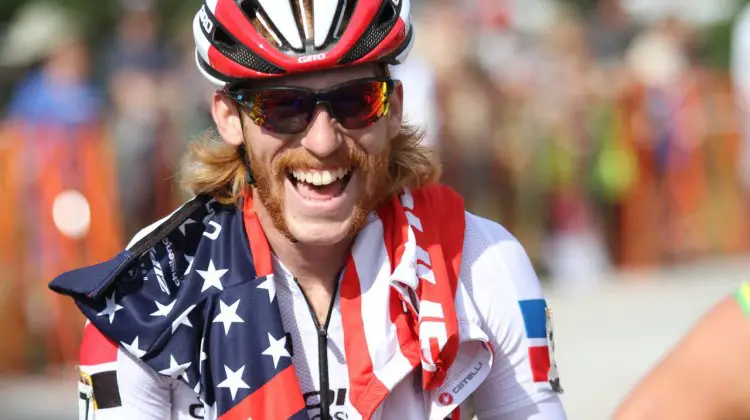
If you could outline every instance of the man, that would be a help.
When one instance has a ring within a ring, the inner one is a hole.
[[[750,384],[745,368],[750,348],[750,325],[747,320],[750,315],[750,283],[744,283],[734,295],[717,304],[657,366],[635,389],[618,410],[615,416],[616,420],[667,419],[701,420],[724,419],[741,419],[750,418]]]
[[[402,87],[390,77],[387,65],[403,62],[414,36],[409,17],[409,1],[302,1],[298,2],[213,0],[205,2],[194,20],[198,67],[215,87],[212,110],[219,138],[194,145],[185,179],[197,196],[173,214],[137,235],[125,251],[109,262],[59,276],[50,287],[74,297],[89,321],[81,349],[81,411],[90,418],[185,419],[244,419],[469,418],[475,409],[478,418],[525,419],[565,419],[556,390],[560,389],[547,338],[552,332],[540,286],[523,248],[501,226],[465,212],[459,195],[434,183],[440,166],[412,130],[402,125]]]

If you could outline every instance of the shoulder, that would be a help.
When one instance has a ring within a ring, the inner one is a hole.
[[[62,274],[50,283],[50,288],[55,292],[72,297],[83,314],[106,336],[118,343],[130,343],[138,336],[141,344],[146,343],[152,348],[158,340],[167,339],[161,336],[162,331],[174,330],[175,325],[186,325],[191,322],[188,316],[193,317],[193,322],[200,322],[201,311],[191,311],[218,292],[255,278],[240,211],[234,206],[225,206],[205,196],[198,196],[164,219],[144,229],[135,236],[126,249],[109,261]],[[247,277],[225,275],[230,266],[243,273],[247,273]]]
[[[525,410],[541,411],[548,418],[565,418],[557,393],[561,390],[554,359],[550,315],[541,285],[526,252],[520,242],[501,225],[466,212],[466,227],[460,276],[460,280],[470,295],[495,354],[495,358],[490,375],[474,394],[477,411],[480,417],[494,418],[514,413],[520,418],[529,415]]]
[[[480,289],[473,294],[486,289],[501,292],[506,296],[511,296],[518,300],[538,299],[543,297],[543,292],[535,271],[523,246],[511,233],[498,223],[466,212],[466,222],[461,271],[461,277],[468,282],[470,289]]]
[[[81,410],[96,410],[97,416],[117,418],[162,419],[170,416],[171,406],[176,404],[188,411],[199,402],[196,394],[185,385],[172,377],[158,374],[155,370],[139,359],[144,353],[137,339],[130,343],[119,344],[107,337],[88,321],[85,326],[80,348],[78,372],[79,388],[79,395],[82,405]]]
[[[242,224],[241,217],[235,217],[239,212],[235,207],[222,205],[207,196],[197,196],[166,217],[139,231],[131,240],[125,249],[111,259],[92,266],[81,268],[63,273],[50,283],[50,288],[58,293],[70,296],[77,300],[83,299],[99,301],[119,284],[131,282],[138,277],[145,281],[153,275],[162,284],[165,273],[168,277],[176,277],[187,269],[191,255],[199,246],[207,241],[215,240],[220,234],[235,230],[232,225]],[[240,229],[240,233],[244,238],[244,233]]]
[[[526,252],[518,240],[499,224],[472,214],[466,213],[466,230],[459,278],[474,302],[485,329],[494,343],[496,351],[505,353],[520,352],[525,355],[528,346],[547,345],[547,320],[550,314],[541,284]]]
[[[232,217],[238,212],[235,206],[221,204],[207,196],[197,196],[192,199],[165,217],[142,229],[133,236],[126,247],[128,251],[139,252],[153,248],[154,244],[165,238],[180,236],[184,238],[197,238],[210,235],[211,227],[225,224]]]
[[[750,416],[750,387],[745,370],[750,352],[750,328],[745,308],[739,299],[747,286],[741,286],[736,297],[728,297],[713,306],[645,377],[630,393],[617,410],[614,418],[618,420],[635,420],[655,418],[694,418],[695,413],[702,413],[704,418],[745,418]]]

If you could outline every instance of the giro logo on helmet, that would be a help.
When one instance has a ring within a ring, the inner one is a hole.
[[[312,55],[302,56],[298,58],[298,63],[307,63],[311,62],[324,60],[327,56],[326,53],[319,53],[321,54],[316,54]]]
[[[207,6],[203,5],[199,11],[198,13],[199,19],[203,28],[207,33],[211,33],[214,27],[213,23],[208,16],[205,7]]]

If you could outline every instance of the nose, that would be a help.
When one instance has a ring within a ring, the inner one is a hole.
[[[323,105],[318,107],[311,123],[301,142],[302,146],[319,158],[323,158],[330,155],[340,147],[342,142],[341,133],[336,128],[329,111]]]

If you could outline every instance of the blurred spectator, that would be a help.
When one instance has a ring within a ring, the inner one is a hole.
[[[195,46],[193,38],[191,15],[179,21],[187,23],[178,26],[173,34],[174,38],[171,45],[176,52],[175,61],[162,79],[162,86],[159,93],[166,106],[166,114],[171,122],[171,128],[175,141],[171,144],[170,155],[173,159],[179,159],[187,149],[188,142],[200,136],[208,127],[214,125],[211,113],[211,96],[213,89],[205,80],[196,67]],[[184,201],[190,198],[185,191],[177,190],[175,200]]]
[[[621,59],[633,38],[638,34],[639,30],[623,7],[622,0],[601,0],[595,2],[596,6],[588,24],[588,43],[595,58],[606,64],[614,64]]]
[[[0,235],[11,235],[10,240],[1,240],[11,251],[0,249],[0,255],[11,254],[15,260],[5,261],[12,275],[3,281],[10,281],[15,295],[25,303],[25,320],[34,340],[21,349],[28,362],[69,363],[77,359],[78,340],[83,320],[69,304],[48,293],[45,283],[62,271],[104,260],[122,246],[113,159],[104,129],[100,94],[89,82],[90,59],[79,21],[65,10],[51,3],[29,3],[19,11],[2,46],[1,65],[26,67],[28,71],[13,93],[0,129],[1,141],[12,154],[3,170],[10,181],[3,192],[9,212],[0,215],[7,230]],[[17,321],[17,316],[4,319]]]
[[[499,125],[498,116],[501,96],[478,61],[472,45],[475,40],[471,10],[460,2],[442,1],[431,4],[431,8],[425,11],[421,35],[422,43],[416,50],[434,68],[435,97],[436,113],[439,119],[436,134],[445,165],[443,181],[462,191],[467,202],[478,214],[511,224],[510,208],[511,204],[509,189],[510,180],[496,145]]]
[[[114,110],[109,116],[117,152],[120,199],[124,216],[126,236],[131,236],[141,227],[149,224],[167,213],[172,205],[172,150],[174,139],[166,114],[167,103],[163,99],[164,80],[171,57],[167,53],[165,46],[160,42],[158,21],[153,0],[119,1],[121,13],[112,42],[106,49],[107,79]]]
[[[436,82],[433,68],[421,58],[415,55],[405,63],[392,68],[393,77],[402,81],[404,90],[404,116],[407,122],[424,130],[424,138],[423,142],[427,145],[440,149],[439,138],[439,116],[436,107]]]
[[[738,157],[740,172],[746,191],[750,192],[750,3],[747,3],[740,11],[735,21],[732,37],[731,75],[735,91],[738,111],[742,122],[743,144]]]

